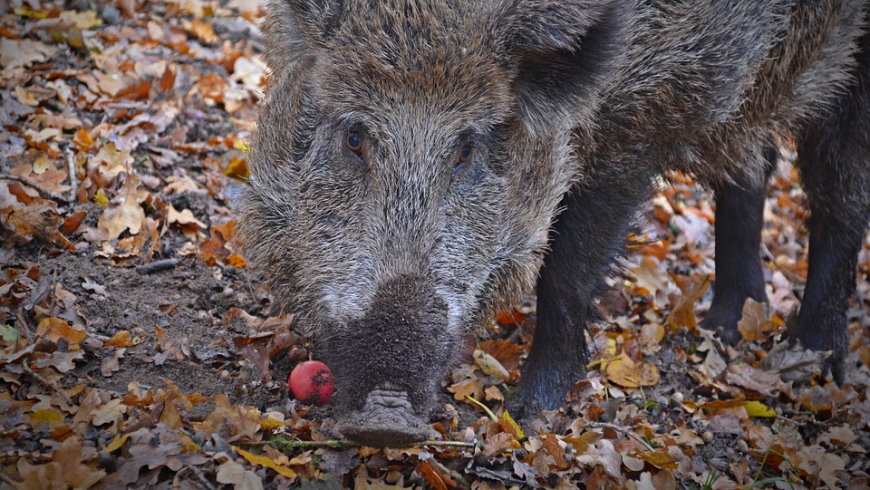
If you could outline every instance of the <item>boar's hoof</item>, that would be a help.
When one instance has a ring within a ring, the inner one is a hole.
[[[362,410],[353,414],[347,419],[339,422],[335,429],[342,437],[363,445],[379,447],[399,447],[422,441],[432,437],[435,432],[415,414],[412,405],[404,391],[381,390],[373,390],[367,397],[365,404]]]

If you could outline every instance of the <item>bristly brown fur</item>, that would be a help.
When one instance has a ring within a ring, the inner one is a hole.
[[[433,380],[445,372],[449,355],[425,356],[418,342],[438,342],[438,352],[538,283],[540,300],[546,309],[524,377],[523,396],[542,398],[534,406],[551,406],[582,370],[583,332],[602,275],[619,248],[636,206],[649,192],[651,177],[667,169],[682,170],[719,189],[738,184],[756,188],[770,166],[760,150],[773,132],[802,135],[834,109],[848,103],[862,69],[858,66],[868,9],[866,0],[652,0],[433,0],[271,0],[263,34],[273,78],[262,112],[251,158],[251,184],[241,209],[240,228],[249,257],[285,307],[299,311],[311,329],[327,340],[380,336],[364,341],[375,357],[389,342],[392,357],[372,363],[385,371],[365,374],[370,380],[339,380],[339,388],[362,399],[367,391],[381,389],[390,366],[407,373],[402,348],[435,365],[420,367]],[[422,329],[445,323],[438,335],[402,334],[384,325],[387,306],[401,315],[402,307],[384,301],[396,283],[425,292],[427,317],[416,319]],[[412,401],[430,397],[436,386],[409,375],[390,384],[389,390],[405,390]],[[866,167],[851,184],[859,210],[869,209],[870,184]],[[357,359],[338,358],[339,371],[352,373]],[[349,134],[359,135],[363,150],[349,150],[346,140]],[[465,162],[458,157],[464,148],[474,148]],[[539,373],[551,370],[557,371],[549,382]],[[358,409],[365,400],[347,401]]]

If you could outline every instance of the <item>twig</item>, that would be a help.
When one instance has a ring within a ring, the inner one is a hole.
[[[774,256],[766,245],[762,242],[761,246],[763,254],[770,259],[766,262],[769,263],[771,268],[777,270],[787,277],[788,280],[793,283],[798,284],[807,282],[797,274],[787,269],[778,262],[776,257]]]
[[[32,370],[26,361],[21,363],[23,370],[39,382],[49,388],[58,393],[68,405],[72,405],[73,401],[66,392],[55,383],[45,378],[38,373]]]
[[[186,468],[194,473],[202,484],[206,488],[210,490],[214,490],[217,488],[209,482],[201,470],[193,465],[186,465]]]
[[[431,458],[430,461],[435,464],[438,468],[449,476],[451,480],[457,483],[463,488],[470,488],[470,485],[466,479],[457,471],[448,468],[434,458]]]
[[[166,270],[171,269],[177,266],[180,260],[176,258],[170,258],[157,261],[142,265],[137,267],[137,271],[141,274],[149,274]]]
[[[67,205],[69,202],[65,197],[48,191],[40,187],[40,185],[25,177],[8,174],[6,175],[0,176],[0,179],[14,181],[21,183],[37,191],[37,192],[41,197],[54,200]]]
[[[35,350],[36,344],[34,341],[25,347],[15,352],[2,361],[6,364],[10,364],[15,362],[19,359],[31,353]]]
[[[13,481],[11,478],[4,474],[5,473],[0,472],[0,480],[1,480],[5,483],[13,487],[17,487],[21,483],[19,482]]]
[[[648,451],[654,451],[655,449],[649,444],[641,438],[635,435],[626,429],[616,425],[608,423],[598,422],[588,422],[584,425],[587,427],[611,429],[632,439],[644,446]]]
[[[65,145],[63,149],[65,156],[66,156],[67,166],[70,182],[71,189],[70,190],[70,202],[74,202],[77,191],[78,184],[74,158],[74,156],[68,145]]]
[[[346,440],[306,441],[295,441],[282,438],[274,438],[269,441],[264,441],[257,443],[248,443],[251,445],[270,445],[278,449],[315,449],[319,448],[338,449],[343,449],[362,446],[360,444]],[[453,447],[476,448],[476,443],[457,441],[444,441],[429,440],[396,447]]]
[[[469,395],[466,395],[465,398],[481,408],[485,411],[492,421],[498,422],[498,418],[486,405],[479,401]]]

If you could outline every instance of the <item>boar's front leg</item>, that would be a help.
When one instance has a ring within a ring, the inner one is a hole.
[[[767,301],[760,251],[766,181],[775,166],[779,151],[772,142],[768,142],[761,155],[765,169],[763,180],[747,176],[734,182],[725,182],[715,187],[716,206],[715,217],[715,294],[711,307],[702,323],[703,328],[717,331],[725,341],[735,345],[740,338],[736,325],[741,318],[745,300],[749,298],[762,303]]]
[[[536,416],[542,409],[552,410],[562,405],[567,392],[585,373],[587,347],[584,335],[586,324],[595,318],[594,299],[603,286],[603,279],[615,257],[621,252],[626,235],[640,203],[648,197],[651,180],[642,175],[626,176],[616,167],[587,179],[588,184],[574,189],[562,199],[562,209],[550,234],[550,251],[545,259],[537,284],[537,324],[533,345],[523,368],[518,395],[513,410],[525,418]]]

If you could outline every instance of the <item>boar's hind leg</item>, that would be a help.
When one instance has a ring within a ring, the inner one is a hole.
[[[767,178],[774,167],[778,153],[776,148],[771,142],[762,149],[765,167],[765,181],[756,181],[748,177],[743,180],[718,186],[715,190],[716,203],[715,222],[715,295],[710,309],[702,323],[702,327],[717,331],[725,341],[734,344],[740,339],[737,324],[741,317],[744,303],[747,297],[759,302],[766,302],[763,272],[760,256],[760,245],[765,197],[765,186]]]
[[[593,177],[589,185],[575,190],[562,199],[563,209],[551,232],[550,249],[540,273],[537,285],[537,324],[533,345],[523,368],[518,396],[514,403],[514,411],[525,417],[535,416],[543,409],[555,409],[563,404],[567,391],[583,376],[587,355],[584,333],[587,322],[595,319],[594,297],[601,290],[602,280],[615,256],[621,252],[626,234],[639,204],[648,196],[651,180],[635,175],[632,179],[620,174]]]
[[[817,350],[833,350],[827,364],[837,382],[842,382],[844,377],[843,362],[847,347],[846,337],[848,300],[855,290],[857,260],[870,214],[870,33],[863,43],[864,51],[860,57],[858,82],[841,98],[835,111],[813,125],[803,134],[798,149],[798,160],[809,202],[810,214],[808,225],[810,233],[808,278],[799,314],[791,332],[792,338],[799,340],[803,346]]]

